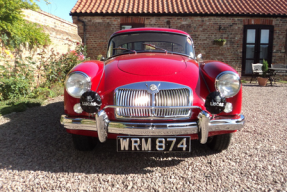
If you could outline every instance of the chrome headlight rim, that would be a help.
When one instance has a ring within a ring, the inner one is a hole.
[[[235,96],[236,95],[237,95],[241,88],[241,81],[240,76],[236,73],[232,71],[226,71],[222,72],[218,75],[217,76],[215,80],[215,89],[219,91],[220,92],[218,89],[218,85],[220,80],[220,77],[227,74],[231,74],[235,76],[239,83],[238,89],[231,95],[225,96],[223,97],[228,98],[230,98]]]
[[[86,80],[88,84],[88,90],[86,91],[91,90],[91,79],[86,73],[79,71],[75,71],[70,73],[69,73],[66,78],[64,85],[65,85],[65,89],[69,95],[75,98],[80,98],[81,96],[82,95],[78,96],[74,95],[70,93],[69,92],[67,89],[66,84],[69,78],[74,74],[79,74],[83,76],[84,76],[84,77]]]

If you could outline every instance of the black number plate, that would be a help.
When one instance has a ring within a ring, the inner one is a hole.
[[[117,151],[120,152],[163,152],[163,151],[167,152],[171,151],[184,152],[189,152],[190,150],[190,137],[186,136],[164,137],[152,137],[130,136],[118,136],[117,139]]]

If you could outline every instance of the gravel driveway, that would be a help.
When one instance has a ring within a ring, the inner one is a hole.
[[[180,191],[194,190],[199,191],[237,191],[241,190],[254,191],[287,191],[287,117],[287,86],[278,84],[272,87],[259,87],[254,84],[245,84],[243,88],[243,108],[242,113],[246,116],[247,122],[243,130],[233,135],[232,143],[228,150],[221,153],[214,153],[205,146],[199,144],[197,140],[192,142],[192,152],[187,154],[173,153],[116,153],[115,141],[109,141],[105,144],[100,144],[97,149],[91,152],[81,152],[74,150],[70,136],[64,131],[59,122],[59,118],[63,111],[63,98],[59,97],[50,101],[46,106],[33,108],[21,113],[13,114],[0,118],[0,191],[42,191],[52,190],[59,191],[124,191],[128,190],[157,191],[175,190]]]

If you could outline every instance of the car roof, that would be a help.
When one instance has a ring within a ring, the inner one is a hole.
[[[119,34],[124,33],[141,32],[147,32],[145,31],[150,32],[148,31],[153,32],[160,32],[175,33],[182,34],[187,36],[191,36],[189,34],[183,31],[177,29],[165,28],[154,28],[148,27],[150,28],[138,28],[126,29],[115,32],[112,36],[112,37]]]

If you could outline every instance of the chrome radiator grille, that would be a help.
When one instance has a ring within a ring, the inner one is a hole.
[[[115,108],[116,118],[133,119],[145,119],[178,118],[185,118],[190,116],[190,109],[157,109],[157,107],[182,106],[191,106],[192,102],[192,93],[191,89],[185,86],[180,85],[172,83],[162,82],[149,82],[149,84],[158,84],[160,89],[155,93],[150,93],[150,90],[148,90],[148,84],[138,83],[120,87],[116,89],[115,96],[115,104],[118,106],[147,107],[155,107],[155,109],[148,109],[126,108]],[[146,89],[140,89],[144,87]]]
[[[117,102],[116,105],[123,106],[151,106],[151,103],[152,99],[150,94],[145,90],[137,90],[119,89],[116,98]],[[128,116],[139,117],[146,117],[151,116],[151,110],[149,109],[117,109],[117,115],[121,116],[130,117]]]
[[[190,97],[188,89],[182,88],[184,89],[161,90],[156,94],[155,95],[155,106],[189,106],[189,97]],[[189,109],[156,109],[155,111],[155,115],[160,117],[179,116],[185,116],[189,115]]]

